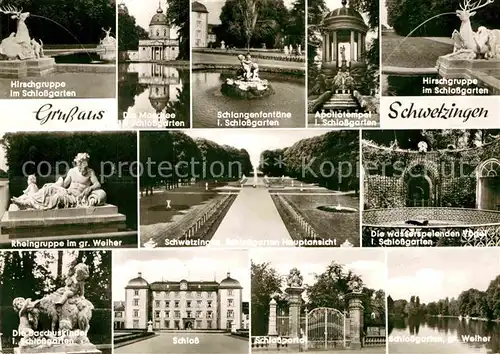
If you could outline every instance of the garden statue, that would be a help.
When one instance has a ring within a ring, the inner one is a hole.
[[[428,150],[428,144],[424,141],[420,141],[418,144],[418,148],[420,153],[426,153]]]
[[[292,57],[294,54],[294,52],[292,44],[289,44],[289,53]]]
[[[248,99],[264,97],[274,94],[274,91],[268,81],[259,78],[259,65],[253,61],[249,52],[245,55],[238,55],[238,59],[240,62],[240,68],[237,70],[235,78],[228,78],[222,86],[221,91],[224,95],[235,98],[244,98]]]
[[[354,293],[362,293],[363,288],[363,284],[361,279],[359,276],[355,275],[354,275],[348,283],[349,284],[347,284],[350,291]]]
[[[104,45],[115,45],[116,41],[116,39],[110,35],[112,29],[110,28],[107,30],[103,28],[102,29],[106,35],[104,39],[102,39],[100,43]]]
[[[491,30],[483,26],[479,27],[477,32],[474,32],[471,25],[470,18],[475,15],[477,10],[493,3],[496,0],[479,0],[475,2],[470,2],[473,0],[465,0],[460,6],[460,10],[455,11],[461,22],[460,31],[454,30],[452,37],[454,44],[454,49],[453,53],[443,56],[461,59],[489,59],[496,58],[500,41],[500,31],[495,29]]]
[[[287,285],[290,287],[294,287],[298,288],[302,287],[303,283],[303,278],[300,272],[297,268],[292,268],[294,269],[291,269],[289,274],[287,278]]]
[[[17,27],[16,32],[12,32],[9,37],[2,40],[0,46],[0,55],[6,56],[10,60],[17,60],[15,59],[23,60],[34,59],[36,56],[32,44],[29,31],[25,22],[31,13],[27,12],[23,12],[23,8],[19,9],[9,5],[5,7],[0,7],[0,13],[11,15],[11,19],[17,19]]]
[[[298,44],[297,49],[297,55],[301,56],[302,54],[301,46],[302,45]]]
[[[41,349],[68,345],[63,343],[71,343],[73,351],[79,346],[85,345],[82,349],[88,350],[92,349],[96,352],[95,346],[89,343],[88,334],[92,312],[94,307],[90,301],[84,298],[84,282],[90,277],[88,266],[82,263],[73,262],[70,266],[69,272],[65,282],[65,286],[48,295],[36,301],[19,297],[13,300],[13,306],[19,317],[19,330],[22,338],[19,344],[19,348]],[[39,315],[47,316],[50,320],[50,328],[40,328]],[[42,341],[43,338],[37,337],[37,341],[28,340],[35,332],[46,332],[47,341]],[[51,351],[46,349],[42,352]]]
[[[285,56],[288,56],[289,55],[289,51],[288,46],[285,45],[284,48],[284,52]]]
[[[344,45],[342,45],[340,49],[341,61],[343,62],[347,61],[346,60],[345,50],[346,50]]]
[[[71,168],[65,178],[61,177],[54,183],[45,184],[40,190],[33,188],[33,179],[28,178],[28,185],[32,187],[27,188],[22,196],[11,198],[12,203],[16,205],[21,209],[48,210],[52,209],[86,207],[92,207],[104,205],[106,201],[106,193],[102,188],[94,171],[88,167],[88,163],[90,156],[86,153],[78,153],[74,160],[75,167]]]

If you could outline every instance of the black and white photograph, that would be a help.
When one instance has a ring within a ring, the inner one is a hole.
[[[500,130],[457,130],[397,130],[363,131],[362,139],[363,183],[362,242],[364,247],[386,247],[399,246],[408,247],[463,246],[492,247],[500,246]]]
[[[0,139],[0,215],[0,248],[38,249],[63,248],[96,248],[137,247],[137,175],[135,171],[137,167],[137,134],[129,132],[85,133],[20,133],[5,133]]]
[[[305,352],[331,354],[335,353],[378,354],[386,353],[386,266],[384,253],[373,249],[348,249],[344,250],[318,249],[251,249],[251,277],[252,287],[251,318],[251,337],[252,353],[292,353]]]
[[[308,127],[358,128],[379,126],[380,97],[379,90],[380,81],[379,68],[379,0],[308,0],[308,56],[307,60],[308,80]]]
[[[189,61],[190,57],[189,26],[189,0],[122,0],[118,6],[119,37],[118,42],[119,57],[118,76],[118,119],[122,128],[134,129],[190,128],[190,84]]]
[[[473,248],[421,249],[391,249],[387,251],[388,281],[387,301],[388,311],[388,354],[433,354],[437,353],[462,354],[500,353],[500,250],[496,248]]]
[[[0,351],[5,354],[22,353],[69,353],[112,354],[112,312],[111,279],[112,268],[111,251],[61,251],[45,250],[43,251],[0,251]]]
[[[123,250],[113,253],[113,266],[119,268],[120,272],[113,273],[114,343],[114,354],[156,353],[196,353],[217,354],[221,353],[244,354],[249,353],[249,340],[250,262],[248,250],[215,250],[189,249],[165,250]]]
[[[417,0],[382,0],[380,17],[382,33],[382,96],[484,96],[500,94],[500,76],[499,27],[500,2],[493,0],[472,1],[468,0],[447,1],[431,0],[424,3]]]
[[[304,128],[306,124],[305,119],[305,79],[306,53],[305,42],[306,4],[304,0],[200,0],[191,2],[191,30],[193,98],[193,127],[198,128]]]
[[[0,98],[7,99],[116,98],[116,0],[72,0],[50,1],[22,0],[5,0],[0,3]]]
[[[140,180],[140,227],[141,247],[187,246],[242,247],[267,246],[308,246],[351,247],[360,245],[359,231],[359,133],[355,131],[311,131],[307,130],[281,131],[272,130],[253,132],[246,130],[233,131],[217,130],[198,130],[179,132],[140,132],[140,162],[145,168]]]

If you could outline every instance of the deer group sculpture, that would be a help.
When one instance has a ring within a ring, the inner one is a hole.
[[[23,8],[19,9],[9,5],[4,7],[0,7],[0,13],[11,15],[11,18],[17,20],[17,27],[16,32],[11,33],[10,36],[2,40],[0,44],[0,54],[6,57],[10,60],[20,59],[21,60],[33,59],[37,56],[34,49],[34,44],[31,39],[29,31],[25,21],[30,16],[30,12],[23,12]]]
[[[496,0],[478,0],[474,2],[471,0],[464,0],[456,14],[459,18],[461,22],[459,31],[455,30],[452,35],[454,42],[454,52],[446,56],[464,59],[492,59],[497,57],[498,49],[500,42],[500,30],[490,30],[483,26],[479,27],[476,33],[472,28],[470,18],[475,15],[477,10],[493,3]]]

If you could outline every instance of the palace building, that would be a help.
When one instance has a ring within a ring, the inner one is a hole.
[[[191,19],[191,38],[193,45],[191,46],[201,48],[208,47],[209,39],[209,32],[208,15],[209,13],[205,5],[197,1],[192,2],[191,11],[192,12]]]
[[[141,272],[137,277],[130,280],[125,288],[125,295],[124,328],[129,329],[147,329],[149,320],[155,330],[206,329],[216,329],[237,330],[245,327],[243,311],[242,294],[242,287],[238,281],[232,278],[229,273],[220,283],[216,281],[159,281],[150,283],[143,278]]]
[[[169,25],[167,17],[162,8],[160,2],[156,13],[151,19],[149,27],[149,39],[144,39],[139,41],[138,51],[128,51],[129,59],[133,61],[143,61],[147,62],[156,61],[168,61],[175,60],[179,54],[179,40],[176,38],[170,38],[171,29]]]

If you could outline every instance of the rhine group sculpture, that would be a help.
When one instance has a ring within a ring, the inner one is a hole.
[[[38,189],[36,182],[36,177],[32,175],[28,177],[28,186],[24,191],[23,195],[11,199],[12,203],[22,210],[30,209],[39,210],[45,210],[84,207],[92,207],[104,205],[106,201],[106,194],[101,185],[94,171],[88,165],[90,157],[87,153],[78,153],[74,160],[75,166],[69,170],[65,177],[59,177],[55,183],[49,183]]]
[[[92,316],[93,304],[85,298],[84,288],[85,282],[90,277],[88,266],[82,263],[72,262],[65,282],[65,286],[48,295],[35,301],[20,297],[13,299],[13,306],[19,317],[18,333],[21,338],[19,342],[20,352],[38,352],[42,349],[48,350],[59,346],[70,347],[72,351],[79,351],[93,353],[99,352],[89,340],[88,335]],[[49,324],[44,324],[41,317],[49,319]]]

